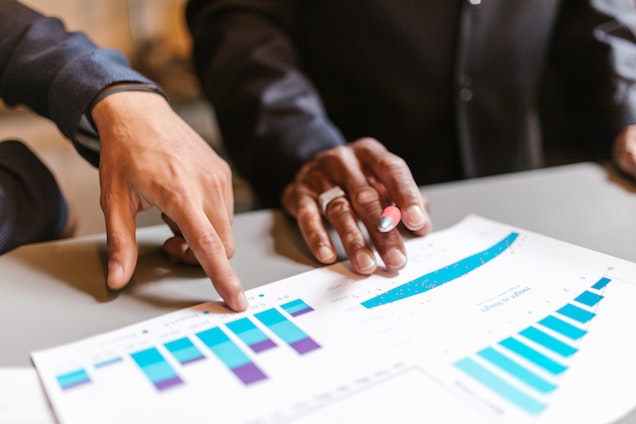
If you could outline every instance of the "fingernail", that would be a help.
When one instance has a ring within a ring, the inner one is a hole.
[[[233,300],[233,305],[235,306],[231,309],[233,309],[238,312],[246,311],[249,306],[249,304],[245,295],[244,292],[240,292]]]
[[[408,208],[406,212],[406,221],[411,229],[419,229],[423,227],[428,223],[428,219],[421,207],[413,205]]]
[[[363,273],[365,272],[374,270],[376,266],[376,262],[374,256],[365,251],[361,251],[357,253],[355,258],[358,270]]]
[[[406,257],[398,248],[393,248],[387,252],[385,260],[388,267],[393,268],[402,268],[406,263]]]
[[[120,285],[120,281],[122,280],[123,273],[123,269],[120,263],[116,262],[108,262],[108,266],[107,285],[111,288],[116,288]],[[112,283],[115,282],[115,284]]]
[[[332,262],[335,258],[335,254],[332,249],[326,246],[321,246],[318,251],[318,259],[319,261],[324,263],[328,263]]]

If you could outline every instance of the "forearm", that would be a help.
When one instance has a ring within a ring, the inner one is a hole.
[[[238,1],[200,2],[194,1],[188,4],[188,21],[193,36],[195,65],[206,96],[214,106],[226,146],[238,170],[251,181],[265,206],[276,206],[284,185],[290,181],[299,167],[317,153],[345,143],[344,138],[328,119],[318,94],[300,68],[291,36],[294,23],[294,1],[280,1],[259,7],[243,4],[237,9]]]
[[[23,104],[37,113],[54,121],[65,136],[77,143],[76,136],[80,122],[93,98],[106,86],[119,82],[152,82],[131,69],[125,57],[119,52],[98,47],[82,33],[68,32],[59,20],[44,16],[13,0],[1,0],[0,6],[0,97],[9,105]],[[80,149],[81,153],[86,156],[87,151]]]

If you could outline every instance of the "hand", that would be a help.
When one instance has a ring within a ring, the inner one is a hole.
[[[231,171],[229,165],[217,155],[209,145],[173,111],[162,97],[154,93],[129,91],[112,94],[101,101],[93,108],[92,117],[98,128],[101,147],[99,168],[101,191],[101,205],[105,216],[108,248],[108,268],[107,285],[113,289],[120,289],[128,283],[136,265],[138,250],[135,234],[136,227],[135,214],[154,205],[173,223],[172,230],[178,229],[178,237],[170,238],[163,248],[181,260],[189,263],[198,262],[212,281],[215,287],[230,308],[237,311],[245,310],[248,306],[241,283],[231,267],[228,258],[234,254],[235,247],[231,230],[231,221],[233,217],[233,197]]]
[[[614,143],[612,152],[614,161],[621,170],[635,178],[636,178],[636,125],[632,125],[625,128],[617,137]]]
[[[428,201],[421,193],[414,181],[410,171],[404,160],[391,153],[376,139],[364,138],[344,146],[334,148],[318,155],[303,166],[292,183],[287,186],[283,194],[282,201],[284,210],[297,220],[302,235],[315,257],[322,263],[333,263],[336,259],[336,252],[332,241],[326,229],[317,200],[320,194],[335,186],[340,186],[348,196],[336,198],[326,206],[326,218],[339,236],[355,271],[361,274],[372,274],[377,268],[375,257],[358,224],[359,219],[366,228],[371,241],[389,271],[396,271],[406,266],[407,258],[403,241],[398,231],[392,230],[384,234],[377,230],[378,220],[384,207],[393,202],[402,212],[402,224],[416,235],[424,235],[430,231],[431,223],[428,213]]]

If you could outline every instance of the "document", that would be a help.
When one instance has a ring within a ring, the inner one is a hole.
[[[366,278],[352,272],[348,261],[313,270],[247,292],[250,308],[244,313],[232,313],[219,302],[208,302],[104,334],[32,353],[32,358],[60,423],[218,422],[252,424],[350,422],[520,423],[615,422],[636,407],[636,347],[632,340],[636,321],[636,264],[478,216],[469,216],[453,227],[407,241],[408,266],[396,275],[380,271]]]
[[[53,413],[49,407],[43,390],[40,384],[36,370],[32,367],[0,367],[0,423],[15,424],[54,424],[56,423]]]

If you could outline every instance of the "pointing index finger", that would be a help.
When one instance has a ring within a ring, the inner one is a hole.
[[[245,311],[249,306],[240,281],[230,264],[223,242],[206,216],[202,213],[191,214],[188,220],[177,224],[181,230],[184,238],[190,247],[197,260],[213,283],[214,287],[230,308],[236,311]]]

